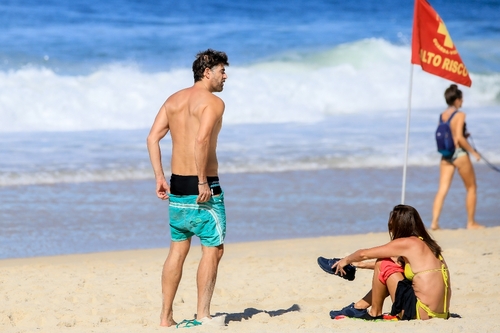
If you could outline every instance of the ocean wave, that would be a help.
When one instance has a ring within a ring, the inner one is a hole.
[[[229,76],[223,92],[218,95],[226,101],[225,122],[229,124],[252,123],[307,122],[317,121],[333,114],[354,114],[367,111],[380,112],[403,110],[407,109],[410,69],[410,50],[408,46],[398,46],[381,39],[368,39],[337,46],[327,51],[304,54],[287,53],[275,58],[245,66],[230,66],[227,71]],[[110,65],[101,68],[88,75],[71,76],[58,74],[50,69],[29,67],[18,70],[0,72],[0,131],[7,132],[40,131],[71,131],[113,129],[133,129],[149,127],[164,99],[177,90],[192,84],[192,72],[187,68],[155,73],[145,72],[133,66]],[[444,103],[442,93],[451,82],[423,72],[415,65],[414,72],[412,105],[416,108],[431,108],[442,107]],[[471,72],[472,88],[464,88],[467,103],[470,107],[494,105],[500,104],[500,73],[477,74]]]
[[[237,173],[269,173],[302,170],[349,169],[372,168],[382,169],[389,168],[403,168],[403,156],[392,156],[374,156],[362,159],[353,157],[342,158],[335,158],[321,157],[314,159],[310,159],[294,161],[287,160],[277,161],[271,161],[254,163],[250,162],[242,164],[230,163],[220,165],[220,174]],[[42,185],[51,185],[63,183],[75,183],[121,181],[146,180],[151,180],[152,184],[154,183],[154,177],[150,168],[139,168],[126,170],[120,169],[110,170],[76,171],[78,170],[66,171],[51,171],[27,173],[4,173],[0,172],[0,187],[11,186]],[[439,159],[436,154],[430,154],[427,156],[410,156],[408,163],[408,167],[427,166],[436,166]],[[498,158],[490,162],[498,164]]]
[[[302,170],[347,169],[370,168],[403,168],[403,149],[396,154],[361,157],[357,156],[332,157],[326,156],[319,156],[294,160],[287,157],[255,161],[226,162],[219,165],[219,174],[236,173],[269,173]],[[136,180],[150,180],[154,183],[154,178],[151,168],[130,168],[91,170],[56,170],[33,172],[0,172],[0,187],[13,186],[40,185],[49,185],[65,183],[102,182]],[[438,164],[439,156],[435,152],[417,155],[413,150],[408,161],[408,167],[421,166],[434,166]],[[500,163],[500,156],[488,154],[489,161],[496,164]]]
[[[150,180],[154,181],[154,177],[150,168],[130,168],[126,169],[88,170],[57,170],[34,172],[0,172],[0,187],[11,186],[42,185],[49,185],[65,183],[101,182],[135,180]],[[368,160],[350,158],[346,159],[320,157],[322,158],[310,159],[300,161],[266,161],[243,163],[222,163],[219,170],[221,174],[228,173],[265,173],[280,172],[298,170],[316,170],[342,168],[371,167],[384,168],[399,166],[399,161],[388,159],[373,158]],[[432,165],[429,160],[429,163],[422,164],[422,160],[418,160],[418,165]]]
[[[383,113],[345,114],[328,117],[321,121],[312,123],[226,124],[219,136],[217,151],[220,173],[263,173],[302,170],[378,168],[398,168],[403,166],[405,153],[406,109],[398,113]],[[147,129],[129,130],[79,131],[71,132],[32,132],[0,133],[0,186],[22,186],[36,184],[48,184],[140,180],[154,180],[145,142]],[[408,161],[409,166],[438,166],[440,157],[437,151],[434,137],[440,109],[415,109],[412,113]],[[500,164],[499,138],[500,116],[500,106],[467,109],[467,120],[468,130],[473,136],[473,143],[485,158],[496,165]],[[170,174],[171,141],[168,135],[162,142],[162,157],[166,175]]]

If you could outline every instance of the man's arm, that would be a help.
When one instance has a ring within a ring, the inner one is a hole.
[[[160,109],[157,115],[147,138],[147,144],[150,160],[154,171],[156,182],[156,194],[160,199],[165,200],[169,198],[170,189],[165,179],[161,159],[161,151],[159,141],[169,132],[169,125],[165,105],[163,105]]]
[[[221,120],[225,107],[223,101],[218,98],[214,98],[208,106],[201,112],[200,119],[200,124],[195,143],[195,161],[197,169],[198,179],[198,184],[199,195],[196,202],[205,202],[209,200],[211,196],[211,191],[207,182],[207,175],[206,173],[208,161],[208,157],[212,135],[215,125]]]

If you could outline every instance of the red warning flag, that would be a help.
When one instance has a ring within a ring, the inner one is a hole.
[[[415,0],[412,40],[412,54],[411,63],[421,65],[422,69],[427,72],[469,87],[472,83],[467,70],[458,53],[447,29],[443,21],[437,13],[426,0]]]

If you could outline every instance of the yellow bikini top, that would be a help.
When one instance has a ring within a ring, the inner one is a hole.
[[[411,281],[412,281],[415,275],[427,272],[439,271],[443,271],[447,269],[446,268],[443,262],[443,259],[441,255],[439,255],[438,259],[440,260],[442,264],[440,268],[430,269],[415,273],[412,271],[411,266],[409,263],[406,263],[404,267],[404,274],[406,278],[407,279]],[[422,237],[418,237],[422,240],[424,239]]]
[[[442,263],[442,266],[439,268],[431,269],[422,271],[415,273],[413,272],[409,263],[406,263],[404,267],[404,274],[406,278],[407,279],[411,281],[412,281],[415,275],[427,272],[440,271],[446,270],[445,265],[444,267],[443,259],[441,255],[439,255],[439,259]]]
[[[411,268],[410,264],[408,263],[409,264],[405,264],[404,269],[404,274],[406,278],[407,279],[411,281],[412,281],[415,275]]]

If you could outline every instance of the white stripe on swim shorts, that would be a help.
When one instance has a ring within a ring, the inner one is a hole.
[[[170,202],[170,205],[176,208],[193,209],[203,209],[207,211],[214,219],[216,223],[216,229],[218,233],[219,237],[219,243],[221,244],[223,243],[222,238],[222,230],[220,225],[220,221],[216,213],[214,212],[212,207],[206,204],[190,204],[174,203]]]

